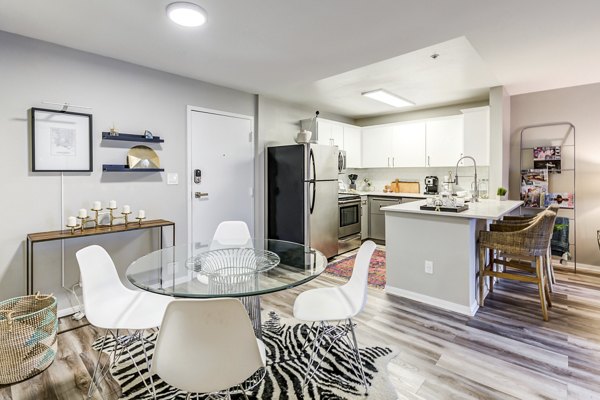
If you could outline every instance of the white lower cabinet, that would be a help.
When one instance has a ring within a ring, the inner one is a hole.
[[[369,238],[369,205],[367,196],[361,196],[361,240],[365,240]]]

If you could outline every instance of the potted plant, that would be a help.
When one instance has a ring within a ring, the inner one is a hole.
[[[507,190],[507,189],[503,187],[499,187],[497,190],[497,195],[499,200],[501,201],[506,200]]]

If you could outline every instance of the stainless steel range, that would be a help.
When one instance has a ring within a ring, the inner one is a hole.
[[[339,224],[338,233],[338,255],[360,247],[361,243],[361,199],[359,195],[348,193],[338,193]]]

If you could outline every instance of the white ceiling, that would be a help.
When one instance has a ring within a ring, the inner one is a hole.
[[[467,85],[440,96],[424,85],[432,75],[422,64],[400,82],[393,70],[378,69],[383,65],[396,66],[399,58],[364,70],[381,71],[389,80],[371,78],[361,91],[372,89],[375,83],[401,89],[400,95],[431,104],[451,101],[452,96],[472,96],[486,80],[505,85],[509,93],[514,94],[596,82],[600,82],[600,1],[596,0],[452,0],[304,0],[300,1],[264,0],[227,1],[219,0],[194,0],[208,11],[209,23],[195,30],[178,27],[166,19],[164,9],[170,0],[0,0],[0,30],[11,32],[213,83],[308,104],[324,104],[323,109],[330,109],[349,115],[388,112],[389,108],[364,107],[367,111],[357,110],[356,104],[338,105],[345,99],[343,79],[357,80],[361,73],[359,68],[405,55],[410,58],[420,54],[417,50],[459,38],[458,53],[468,58],[468,62],[441,61],[464,67]],[[319,85],[339,86],[340,93],[323,93]],[[439,70],[455,78],[462,72]],[[476,70],[477,78],[472,80],[471,72]]]

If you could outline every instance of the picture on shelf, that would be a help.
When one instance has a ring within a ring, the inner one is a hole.
[[[547,207],[551,205],[557,205],[561,208],[574,209],[574,198],[573,193],[563,192],[565,193],[547,193],[545,196],[544,206]]]
[[[536,147],[533,149],[534,161],[547,160],[561,160],[561,146],[547,146],[545,147]]]
[[[548,191],[548,169],[531,169],[529,170],[525,170],[521,172],[521,186],[520,195],[525,207],[539,208],[545,204],[545,196]]]

